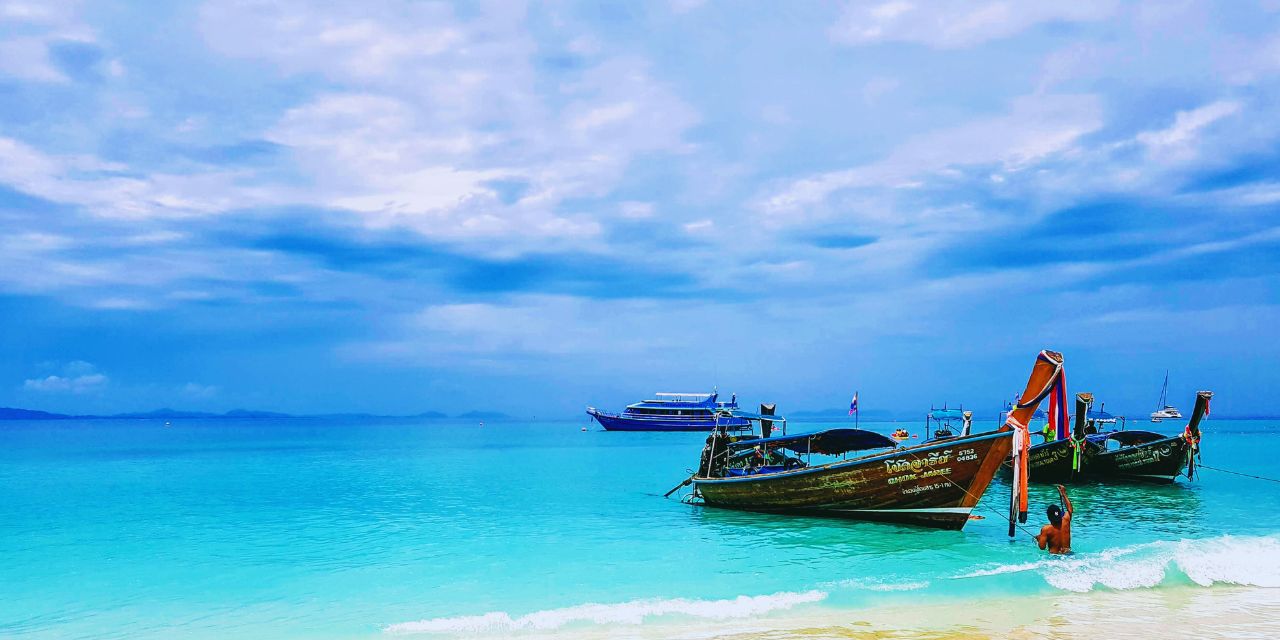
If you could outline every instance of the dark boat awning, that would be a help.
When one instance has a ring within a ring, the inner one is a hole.
[[[816,432],[739,441],[731,444],[730,448],[743,448],[766,444],[800,453],[815,453],[827,455],[835,455],[852,451],[897,447],[897,442],[879,433],[858,429],[841,428]]]

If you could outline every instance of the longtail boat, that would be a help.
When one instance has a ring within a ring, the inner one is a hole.
[[[936,440],[956,437],[954,422],[961,422],[960,435],[970,435],[972,428],[972,411],[967,411],[963,409],[949,409],[945,406],[941,409],[931,409],[926,415],[925,438]]]
[[[1095,397],[1089,393],[1076,394],[1074,428],[1071,437],[1051,440],[1029,448],[1029,480],[1040,483],[1066,483],[1090,481],[1132,481],[1166,483],[1174,482],[1179,475],[1194,476],[1194,456],[1198,453],[1201,420],[1209,413],[1209,403],[1213,395],[1212,391],[1199,391],[1191,418],[1182,434],[1173,436],[1144,430],[1123,430],[1100,431],[1097,427],[1105,421],[1092,416],[1098,415],[1090,410]]]
[[[956,530],[962,529],[1013,445],[1014,436],[1062,373],[1062,355],[1044,350],[1038,357],[1018,408],[1011,413],[1009,422],[996,431],[956,437],[899,448],[894,440],[872,431],[843,428],[786,436],[784,419],[777,416],[734,414],[761,423],[761,434],[735,435],[718,428],[707,439],[698,470],[685,483],[695,485],[689,499],[707,506],[772,513],[801,514],[893,522]],[[813,464],[813,454],[844,457],[830,462]],[[772,426],[781,421],[783,435],[772,436]],[[849,453],[871,451],[849,459]]]

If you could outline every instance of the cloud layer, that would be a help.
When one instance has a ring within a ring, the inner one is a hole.
[[[748,7],[712,2],[639,5],[377,2],[321,7],[308,3],[208,0],[195,7],[0,4],[0,305],[13,328],[0,342],[0,401],[16,404],[55,397],[71,408],[132,409],[183,402],[223,409],[245,404],[289,410],[464,410],[487,403],[496,389],[513,412],[532,403],[565,413],[584,403],[618,402],[663,387],[729,386],[797,406],[835,406],[853,384],[885,406],[901,410],[945,399],[998,403],[1040,346],[1079,349],[1085,380],[1114,404],[1142,409],[1158,372],[1184,369],[1187,388],[1216,385],[1241,413],[1263,408],[1276,344],[1260,326],[1276,309],[1279,209],[1280,16],[1273,6],[1148,3],[876,2]],[[111,375],[42,370],[40,362],[97,361]],[[919,358],[949,362],[922,373]],[[1000,384],[967,374],[984,366]]]

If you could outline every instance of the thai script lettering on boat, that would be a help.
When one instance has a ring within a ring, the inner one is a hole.
[[[1122,451],[1115,456],[1117,467],[1121,469],[1128,469],[1141,466],[1150,463],[1158,463],[1163,459],[1172,455],[1173,451],[1171,446],[1167,445],[1157,448],[1143,448],[1135,447],[1133,451]]]
[[[884,461],[887,473],[893,473],[910,472],[919,473],[927,467],[934,467],[951,462],[952,450],[948,449],[941,451],[935,451],[925,456],[917,457],[910,459],[896,459]]]
[[[942,483],[936,483],[928,485],[919,485],[903,489],[902,494],[916,494],[935,490],[946,486],[948,484],[944,482]]]

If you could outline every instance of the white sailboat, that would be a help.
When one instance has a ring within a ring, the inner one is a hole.
[[[1183,416],[1177,408],[1167,403],[1168,370],[1166,374],[1159,401],[1157,410],[1150,414],[1150,418],[1152,422],[1160,422],[1165,419],[1179,419]]]

